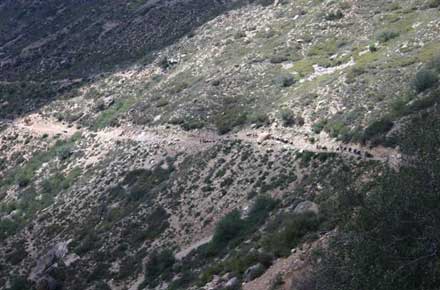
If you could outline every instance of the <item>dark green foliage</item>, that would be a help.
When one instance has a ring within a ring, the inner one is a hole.
[[[94,289],[97,290],[111,290],[110,286],[106,283],[103,281],[98,281],[95,285]]]
[[[439,277],[439,269],[436,265],[439,259],[437,255],[437,242],[440,238],[440,233],[437,229],[440,221],[440,213],[436,205],[440,203],[440,194],[432,192],[416,190],[414,184],[418,187],[420,182],[414,179],[418,174],[411,169],[396,176],[390,175],[379,181],[379,186],[374,193],[363,201],[363,206],[357,214],[353,222],[348,224],[344,233],[334,240],[329,250],[323,271],[322,284],[319,289],[358,289],[366,286],[370,289],[397,290],[408,289],[436,289],[440,282]]]
[[[11,278],[11,286],[6,290],[28,290],[32,289],[31,283],[24,277],[18,276],[16,276]]]
[[[198,129],[199,129],[203,128],[205,125],[206,124],[202,121],[198,119],[192,117],[188,117],[183,121],[181,123],[181,128],[187,131]]]
[[[184,270],[180,273],[180,275],[177,279],[173,279],[173,280],[168,287],[168,290],[187,289],[191,283],[193,283],[196,278],[194,274],[190,270],[186,269],[182,269]]]
[[[62,146],[61,146],[57,149],[57,153],[58,157],[62,160],[68,159],[72,154],[72,149],[70,144]]]
[[[133,202],[137,202],[141,200],[150,199],[152,198],[152,195],[165,186],[167,181],[174,170],[172,167],[165,169],[159,165],[152,169],[153,170],[141,169],[129,171],[121,185],[128,187],[127,194],[127,200]]]
[[[268,115],[264,113],[260,112],[254,112],[256,113],[249,114],[247,117],[247,121],[252,124],[254,124],[258,127],[260,127],[268,125],[270,123]]]
[[[263,6],[269,6],[274,4],[274,0],[258,0],[255,2]]]
[[[174,256],[171,250],[166,249],[161,251],[154,251],[149,257],[149,259],[145,266],[145,279],[143,284],[150,287],[154,287],[158,285],[160,281],[164,281],[169,280],[172,276],[173,271],[172,270],[174,265],[176,261]]]
[[[27,257],[27,250],[26,252],[24,241],[20,241],[15,244],[15,249],[11,252],[7,254],[6,259],[7,261],[13,265],[16,265],[20,263],[23,259]]]
[[[239,251],[233,253],[230,258],[226,260],[223,264],[224,272],[230,272],[237,276],[241,277],[248,268],[259,263],[261,263],[265,268],[269,267],[272,263],[273,257],[268,254],[259,252],[254,250],[254,251],[243,250]]]
[[[74,250],[75,253],[81,256],[89,252],[94,249],[98,248],[100,244],[99,238],[96,233],[93,229],[89,229],[91,230],[88,232],[84,232],[84,236],[80,237],[81,242]]]
[[[205,284],[212,280],[213,275],[221,275],[224,273],[233,273],[237,278],[241,279],[246,270],[250,267],[259,263],[264,266],[262,268],[267,268],[271,266],[274,257],[268,254],[259,252],[255,250],[250,250],[247,248],[243,248],[245,249],[235,250],[229,254],[229,257],[225,260],[215,264],[211,266],[204,271],[201,276],[200,285]]]
[[[19,168],[14,170],[8,175],[0,181],[0,190],[2,186],[7,186],[11,185],[15,183],[21,187],[28,186],[34,177],[36,171],[40,168],[42,164],[48,162],[57,156],[59,149],[65,147],[72,147],[79,138],[81,134],[74,134],[70,139],[66,141],[62,140],[57,141],[55,145],[46,151],[40,152],[35,153],[31,159],[24,165]]]
[[[366,140],[370,140],[376,137],[382,136],[389,132],[395,124],[390,120],[385,118],[374,122],[367,127],[364,132],[364,139]]]
[[[257,197],[250,210],[247,219],[248,224],[254,227],[257,225],[261,225],[266,219],[269,213],[277,206],[278,202],[269,196],[263,195]]]
[[[278,257],[281,257],[290,255],[290,251],[298,245],[306,234],[315,232],[321,223],[315,213],[305,213],[307,214],[295,215],[281,215],[268,227],[272,228],[263,240],[263,246],[266,252],[270,253]]]
[[[386,171],[365,188],[342,191],[338,198],[339,212],[345,212],[347,218],[341,220],[339,233],[331,242],[317,273],[318,289],[331,290],[366,289],[389,290],[424,290],[437,289],[440,284],[439,252],[440,230],[440,211],[438,205],[440,201],[440,158],[438,152],[440,129],[438,112],[418,116],[406,125],[400,139],[400,144],[405,154],[412,154],[411,166],[402,166],[398,172]]]
[[[438,73],[440,73],[440,55],[437,55],[433,57],[432,60],[427,63],[426,68],[434,71]],[[440,1],[439,2],[440,4]]]
[[[324,119],[325,120],[321,120],[316,123],[312,126],[312,129],[314,133],[319,134],[325,127],[328,121]]]
[[[270,197],[262,195],[258,197],[251,208],[247,217],[242,219],[238,210],[232,211],[221,219],[216,226],[213,239],[206,247],[206,252],[209,257],[225,251],[229,245],[233,245],[244,239],[249,235],[256,231],[261,224],[265,221],[269,214],[278,203]]]
[[[283,109],[280,113],[281,118],[283,125],[283,126],[288,127],[295,125],[296,119],[294,114],[293,111],[287,109]]]
[[[22,114],[32,109],[32,105],[38,105],[43,104],[54,97],[56,94],[54,87],[50,82],[43,82],[35,83],[22,81],[24,82],[8,83],[7,82],[0,84],[0,94],[2,102],[6,101],[9,105],[0,107],[0,115],[6,117],[12,116],[15,114]]]
[[[110,264],[98,262],[95,266],[92,271],[87,277],[87,282],[89,282],[98,281],[106,278],[110,274],[109,270],[111,266]],[[97,289],[104,289],[109,286],[101,281],[97,283]]]
[[[218,114],[215,118],[214,123],[217,129],[220,134],[225,134],[232,130],[235,127],[245,124],[247,120],[247,113],[242,111],[244,110],[243,109],[239,107],[232,107]]]
[[[328,13],[325,15],[325,19],[328,21],[333,21],[338,20],[343,18],[344,16],[343,12],[340,10],[335,10],[337,11],[332,11]]]
[[[436,8],[440,6],[440,0],[428,0],[427,5],[427,7],[432,8]]]
[[[400,35],[398,32],[390,30],[386,30],[377,34],[376,38],[379,42],[384,43],[385,43],[393,39],[398,37]]]
[[[437,84],[439,80],[438,73],[433,70],[432,70],[424,68],[419,71],[416,74],[413,82],[413,86],[417,93],[420,93],[425,91],[433,87]]]
[[[274,64],[278,64],[284,62],[288,60],[288,58],[284,56],[273,56],[270,58],[270,62]]]
[[[123,258],[120,264],[119,271],[116,277],[115,278],[120,281],[125,280],[129,277],[133,277],[134,276],[140,271],[141,267],[141,258],[135,255],[130,255]]]
[[[284,74],[276,77],[275,77],[273,81],[275,85],[276,85],[279,87],[289,87],[295,83],[295,80],[293,76],[289,74]]]
[[[2,240],[11,235],[15,234],[19,228],[20,226],[20,224],[12,219],[5,218],[0,220],[0,239]]]
[[[212,241],[212,245],[219,249],[225,246],[232,240],[236,238],[244,231],[245,227],[244,223],[240,216],[239,210],[235,210],[224,216],[216,226],[214,236]]]
[[[147,220],[148,220],[148,227],[146,231],[142,233],[138,239],[142,240],[152,240],[156,238],[157,237],[169,227],[169,223],[168,221],[169,215],[165,209],[161,207],[158,207],[150,214]]]

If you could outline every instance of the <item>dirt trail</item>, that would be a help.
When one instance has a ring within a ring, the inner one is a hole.
[[[326,136],[321,136],[318,140],[313,143],[309,142],[304,135],[295,135],[284,130],[269,129],[268,131],[252,130],[242,131],[238,133],[238,139],[250,142],[267,143],[277,146],[281,146],[294,149],[301,151],[307,151],[317,153],[333,153],[368,160],[374,160],[388,163],[395,168],[400,163],[401,155],[398,150],[391,148],[387,148],[380,146],[371,148],[357,144],[339,142]]]
[[[291,131],[284,129],[265,129],[243,130],[235,134],[219,135],[213,131],[204,130],[200,130],[196,132],[188,132],[176,129],[162,128],[150,128],[146,129],[133,126],[126,126],[118,128],[109,128],[96,132],[92,132],[85,129],[79,129],[65,124],[53,119],[45,119],[36,114],[32,114],[11,124],[21,130],[27,130],[36,135],[47,135],[51,137],[56,135],[67,138],[78,132],[85,134],[94,134],[102,141],[109,142],[113,142],[117,140],[129,140],[144,143],[155,146],[164,146],[172,148],[176,151],[196,152],[219,142],[229,140],[239,140],[263,146],[280,146],[294,149],[300,151],[308,151],[318,153],[334,153],[367,160],[374,160],[389,163],[392,167],[397,168],[400,162],[401,156],[398,150],[392,148],[378,147],[371,148],[357,144],[344,143],[336,141],[322,134],[317,141],[313,143],[307,140],[306,136],[302,134],[295,134]]]
[[[46,135],[52,137],[56,135],[60,135],[65,137],[69,137],[76,133],[79,130],[71,126],[70,126],[53,119],[45,119],[37,114],[33,114],[21,119],[20,119],[15,122],[12,122],[12,126],[16,127],[17,129],[30,131],[34,134],[39,135]]]
[[[183,249],[177,253],[176,253],[175,257],[180,260],[187,256],[190,252],[208,243],[212,240],[213,236],[211,235],[198,241],[194,243],[187,247],[188,248]]]

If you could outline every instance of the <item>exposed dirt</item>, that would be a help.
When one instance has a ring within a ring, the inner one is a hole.
[[[119,140],[130,140],[156,146],[162,146],[166,143],[167,151],[175,151],[196,152],[206,148],[218,142],[226,140],[240,140],[262,146],[284,146],[300,151],[308,151],[318,153],[335,153],[347,156],[377,161],[386,162],[394,167],[398,167],[401,156],[398,150],[391,148],[386,148],[381,146],[373,147],[362,146],[358,144],[346,143],[339,142],[322,133],[316,141],[312,142],[308,141],[307,137],[292,130],[284,129],[265,129],[243,130],[233,134],[219,135],[213,131],[203,130],[199,130],[195,132],[188,132],[172,128],[159,127],[157,128],[144,128],[133,126],[127,126],[116,128],[109,128],[96,132],[92,132],[86,129],[80,129],[65,124],[52,119],[46,119],[36,114],[32,114],[11,124],[20,130],[27,130],[38,136],[59,136],[63,138],[67,138],[78,132],[88,135],[95,134],[102,141],[113,142]]]

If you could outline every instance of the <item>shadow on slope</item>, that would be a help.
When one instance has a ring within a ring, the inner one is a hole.
[[[151,62],[156,52],[173,43],[185,35],[191,36],[192,31],[210,20],[228,11],[252,4],[270,5],[274,0],[167,0],[163,1],[151,0],[117,0],[109,2],[102,0],[83,1],[63,0],[37,1],[24,1],[6,0],[0,7],[0,119],[13,118],[24,113],[37,109],[53,99],[58,95],[71,89],[74,84],[82,83],[96,75],[120,69],[137,63],[144,64]]]

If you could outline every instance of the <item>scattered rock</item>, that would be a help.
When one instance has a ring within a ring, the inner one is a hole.
[[[313,202],[309,201],[303,201],[296,206],[294,210],[294,213],[299,214],[303,214],[309,212],[316,213],[314,214],[319,214],[319,208],[317,204]]]

